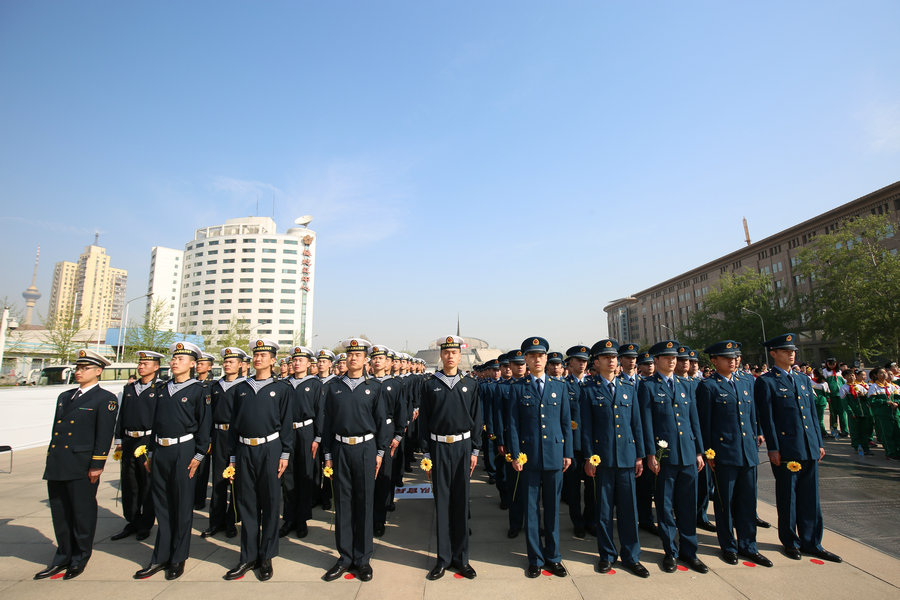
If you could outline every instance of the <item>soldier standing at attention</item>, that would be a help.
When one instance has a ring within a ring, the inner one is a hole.
[[[623,377],[614,377],[621,348],[617,348],[616,340],[604,339],[592,345],[591,353],[597,374],[581,387],[580,405],[582,410],[581,427],[582,444],[585,458],[582,470],[597,484],[596,515],[599,559],[597,569],[601,573],[608,573],[619,554],[625,568],[639,577],[647,578],[650,574],[640,562],[640,547],[635,490],[635,480],[643,471],[644,441],[642,437],[641,417],[634,386]],[[615,510],[620,547],[618,553],[613,540],[613,514]],[[625,346],[625,352],[637,351],[631,343]]]
[[[359,337],[342,342],[346,349],[346,373],[332,380],[326,387],[323,432],[323,448],[326,467],[333,469],[335,504],[335,536],[339,559],[323,576],[324,581],[334,581],[349,569],[355,569],[360,580],[367,583],[374,575],[370,563],[373,552],[373,512],[375,483],[392,431],[386,423],[387,413],[381,393],[381,383],[364,375],[370,342]]]
[[[47,482],[52,521],[57,542],[57,549],[50,566],[34,575],[34,579],[43,579],[66,570],[63,579],[70,580],[81,574],[91,556],[97,517],[96,493],[113,437],[118,409],[118,401],[114,394],[99,387],[99,380],[104,367],[109,365],[111,361],[88,349],[78,350],[74,377],[80,388],[68,390],[59,395],[43,479]]]
[[[697,401],[707,465],[715,474],[714,510],[717,535],[723,561],[729,564],[737,564],[739,555],[765,567],[771,567],[773,562],[759,553],[756,539],[757,529],[756,520],[758,448],[757,437],[757,417],[751,380],[735,378],[737,341],[725,340],[705,348],[715,368],[715,374],[700,382],[697,391]]]
[[[427,448],[426,458],[432,461],[432,470],[426,474],[432,482],[436,514],[437,541],[436,564],[427,575],[427,579],[436,580],[443,576],[448,566],[456,569],[464,578],[475,579],[476,573],[469,563],[469,541],[468,522],[470,478],[477,464],[483,427],[478,383],[471,377],[462,375],[458,370],[463,339],[457,336],[447,336],[438,340],[442,367],[432,375],[419,381],[413,392],[420,408],[419,429],[422,447]]]
[[[277,343],[268,339],[258,339],[253,343],[252,356],[255,373],[253,378],[245,379],[234,387],[232,423],[229,432],[230,466],[235,469],[235,493],[242,518],[240,563],[224,575],[225,580],[239,579],[250,569],[257,568],[259,580],[269,580],[273,573],[271,561],[278,554],[278,536],[279,510],[281,497],[279,479],[287,468],[292,447],[291,410],[292,387],[274,377],[272,371],[279,347]]]
[[[512,452],[511,448],[510,427],[511,412],[510,391],[514,383],[526,376],[525,354],[521,350],[507,352],[511,377],[501,384],[499,400],[495,401],[495,431],[499,431],[498,436],[502,434],[500,451],[505,455]],[[524,493],[514,493],[518,478],[512,461],[505,461],[506,477],[506,503],[509,509],[508,516],[509,528],[506,536],[510,539],[517,537],[523,526],[526,497]],[[504,500],[501,494],[501,502]]]
[[[656,477],[655,496],[661,541],[665,554],[662,565],[663,571],[671,573],[676,571],[676,556],[691,568],[700,573],[708,573],[708,568],[697,556],[696,516],[697,512],[697,475],[704,468],[702,443],[693,385],[685,379],[674,375],[679,343],[673,340],[666,340],[651,346],[650,353],[654,356],[655,374],[641,383],[638,395],[642,413],[642,423],[648,466]]]
[[[389,375],[393,352],[384,345],[373,345],[369,363],[373,371],[374,378],[382,384],[381,389],[387,415],[385,424],[390,433],[390,444],[384,456],[375,487],[373,513],[375,537],[381,537],[385,534],[387,513],[393,503],[395,465],[394,458],[401,458],[397,453],[408,417],[406,411],[406,399],[403,394],[402,381]]]
[[[193,479],[209,448],[209,434],[211,427],[209,390],[191,375],[202,352],[197,346],[189,342],[176,342],[169,347],[172,358],[170,362],[171,380],[156,388],[156,407],[152,428],[153,434],[147,447],[144,464],[150,473],[152,495],[157,518],[158,529],[150,565],[134,574],[134,579],[145,579],[162,570],[169,581],[182,576],[189,551],[193,514],[194,484]]]
[[[775,480],[779,538],[783,545],[785,556],[800,561],[802,552],[835,562],[841,562],[841,558],[822,547],[823,525],[818,492],[818,463],[826,454],[817,421],[809,378],[791,373],[796,354],[795,333],[786,333],[769,340],[764,343],[775,362],[774,368],[757,378],[754,387],[754,398],[757,404],[759,418]]]
[[[643,472],[636,479],[636,497],[639,528],[655,536],[660,534],[653,515],[653,503],[655,474],[649,469],[645,456]],[[637,361],[638,376],[637,374],[636,392],[639,394],[641,386],[646,379],[654,374],[655,368],[653,357],[649,352],[640,352]],[[644,448],[648,455],[654,452],[655,448]]]
[[[134,456],[135,449],[149,442],[156,400],[156,385],[162,354],[151,351],[139,351],[137,369],[140,379],[126,385],[123,391],[119,417],[116,429],[116,451],[121,451],[121,481],[122,503],[126,524],[123,530],[112,536],[111,540],[122,540],[135,532],[138,541],[146,540],[153,525],[155,517],[149,482],[149,475],[143,465],[143,461]]]
[[[230,462],[228,436],[233,413],[233,404],[234,386],[244,379],[240,374],[243,361],[247,354],[240,348],[224,348],[221,352],[224,376],[211,387],[211,420],[213,425],[210,458],[213,481],[209,523],[209,527],[201,533],[201,538],[207,538],[225,529],[228,539],[237,536],[236,524],[236,505],[229,481],[221,475]]]
[[[194,504],[195,511],[205,509],[207,493],[207,489],[210,478],[210,460],[205,460],[201,464],[194,478],[195,487]],[[212,379],[212,368],[214,364],[215,358],[211,353],[202,352],[201,358],[197,361],[196,374],[197,380],[207,387],[207,394],[210,395],[211,391],[210,385],[214,383]],[[212,437],[212,431],[210,431],[210,440]]]
[[[585,374],[589,356],[587,346],[579,345],[568,348],[566,352],[566,362],[569,372],[565,379],[568,385],[573,441],[573,468],[566,470],[563,476],[563,489],[562,496],[568,504],[569,515],[573,525],[575,537],[584,539],[586,532],[596,536],[594,488],[591,480],[584,487],[584,504],[582,508],[582,484],[585,480],[585,471],[579,466],[584,464],[584,455],[582,447],[580,400],[581,389],[586,381]]]
[[[554,575],[564,577],[568,574],[561,562],[559,547],[559,505],[564,471],[570,467],[573,454],[572,434],[568,387],[565,382],[547,377],[545,370],[549,345],[545,338],[533,337],[525,340],[521,346],[530,375],[519,380],[510,387],[509,412],[509,439],[513,469],[522,475],[516,493],[522,494],[525,501],[526,546],[529,566],[526,571],[526,577],[535,578],[540,575],[542,566]],[[541,503],[544,510],[543,537],[540,533]]]

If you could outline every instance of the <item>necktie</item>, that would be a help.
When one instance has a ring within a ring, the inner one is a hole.
[[[615,388],[613,383],[609,381],[607,386],[611,397],[615,399]]]
[[[670,379],[667,380],[668,386],[670,391],[674,393],[674,380],[670,378]]]
[[[539,378],[536,378],[536,385],[538,392],[539,395],[542,395],[543,391],[543,380]]]
[[[63,410],[68,410],[74,403],[77,399],[81,397],[82,391],[79,387],[75,392],[70,398],[66,404]]]

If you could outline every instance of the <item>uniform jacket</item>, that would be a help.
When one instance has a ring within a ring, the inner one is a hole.
[[[417,403],[420,409],[419,418],[419,431],[421,448],[430,448],[433,443],[429,434],[448,435],[469,432],[473,450],[480,450],[482,443],[483,417],[478,383],[472,377],[464,376],[451,388],[438,377],[431,375],[422,379],[416,389]]]
[[[782,461],[799,460],[818,460],[819,450],[823,445],[813,394],[808,377],[789,374],[779,369],[774,368],[756,379],[754,387],[754,397],[757,404],[758,416],[768,451],[780,451]]]
[[[134,382],[125,385],[123,389],[115,435],[116,443],[121,443],[126,431],[147,431],[152,429],[153,420],[155,409],[157,391],[156,387],[161,381],[155,378],[145,390],[138,396]]]
[[[587,378],[582,381],[580,381],[570,374],[564,380],[568,387],[573,437],[573,452],[581,452],[583,443],[582,438],[581,425],[582,417],[580,400],[583,383]]]
[[[181,437],[187,434],[193,434],[193,446],[197,457],[204,456],[208,453],[210,445],[210,435],[212,427],[209,388],[198,381],[178,390],[172,395],[169,391],[168,382],[161,382],[156,389],[156,403],[152,430],[153,434],[148,445],[148,451],[152,452],[156,447],[156,437],[172,438]]]
[[[640,410],[634,386],[620,379],[615,380],[615,396],[611,395],[607,386],[602,378],[592,378],[580,388],[581,419],[580,434],[586,460],[592,455],[600,456],[601,462],[599,467],[634,468],[637,460],[645,455]]]
[[[674,391],[670,391],[662,376],[657,372],[643,381],[638,392],[644,436],[644,445],[647,455],[656,454],[658,441],[665,440],[669,448],[660,462],[681,466],[696,464],[696,456],[703,453],[703,448],[696,402],[692,394],[693,385],[684,378],[674,376]]]
[[[325,394],[322,441],[326,461],[331,459],[332,451],[336,444],[335,435],[340,435],[345,437],[358,436],[373,433],[378,451],[384,451],[388,446],[393,430],[386,424],[387,412],[384,400],[381,394],[381,383],[373,378],[367,378],[352,390],[342,377],[331,378],[325,386]]]
[[[97,385],[74,401],[71,400],[78,388],[59,394],[43,478],[47,480],[64,481],[86,478],[90,469],[100,469],[104,468],[113,437],[119,405],[115,395]]]
[[[718,372],[699,383],[696,395],[703,439],[707,448],[712,448],[715,452],[715,463],[720,464],[738,466],[748,465],[754,466],[759,464],[757,445],[757,417],[753,394],[752,382],[745,379],[734,378],[734,386]]]
[[[564,458],[573,458],[573,447],[571,423],[571,412],[569,404],[569,388],[567,382],[547,376],[541,396],[528,376],[515,381],[510,387],[509,398],[509,446],[513,459],[523,452],[527,455],[526,470],[562,470]]]

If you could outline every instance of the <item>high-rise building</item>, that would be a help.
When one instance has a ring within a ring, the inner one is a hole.
[[[148,285],[148,296],[146,308],[146,315],[148,319],[155,304],[162,303],[165,315],[160,325],[160,329],[167,331],[176,331],[178,323],[178,311],[180,290],[183,270],[184,250],[156,246],[152,248],[150,271]]]
[[[216,346],[216,336],[226,336],[235,331],[235,324],[248,336],[266,336],[283,346],[295,344],[310,344],[312,340],[313,305],[316,247],[316,233],[306,227],[312,217],[296,219],[296,225],[282,234],[277,233],[275,220],[267,217],[246,217],[228,220],[225,224],[196,230],[194,239],[186,244],[179,308],[178,329],[181,333],[204,335],[209,346]]]
[[[125,288],[127,284],[127,270],[110,267],[110,258],[105,249],[94,244],[85,248],[77,263],[65,261],[56,263],[50,301],[50,318],[61,316],[72,317],[73,311],[79,327],[84,330],[101,332],[106,330],[112,323],[120,324],[124,302]]]

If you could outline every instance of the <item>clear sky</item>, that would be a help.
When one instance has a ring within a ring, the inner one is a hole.
[[[900,179],[900,1],[636,2],[581,1],[137,2],[45,2],[6,0],[0,4],[0,293],[22,305],[21,293],[30,283],[35,246],[41,244],[39,308],[45,315],[55,261],[76,259],[98,229],[114,266],[129,269],[128,299],[146,291],[151,246],[183,247],[197,228],[256,213],[274,216],[282,232],[299,215],[312,214],[319,237],[315,319],[316,345],[333,345],[342,337],[367,333],[374,341],[414,349],[455,330],[459,313],[463,332],[506,348],[541,334],[558,350],[606,336],[604,305],[742,246],[741,217],[747,216],[754,241]]]

